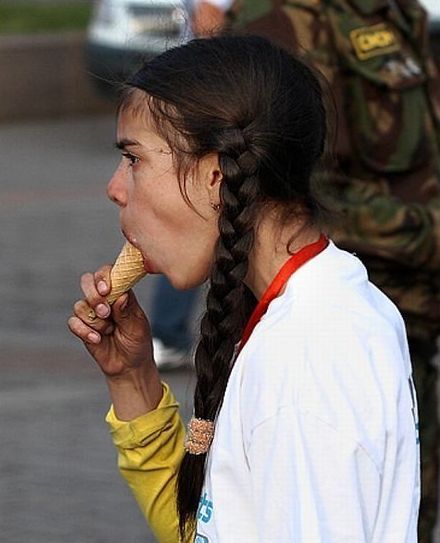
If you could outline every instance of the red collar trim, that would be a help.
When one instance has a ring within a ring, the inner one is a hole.
[[[251,335],[255,327],[266,312],[270,303],[277,297],[284,286],[292,275],[304,264],[313,258],[328,246],[329,241],[322,233],[320,238],[315,242],[304,247],[290,257],[281,268],[259,301],[252,314],[244,330],[241,341],[238,348],[239,353],[246,343]]]

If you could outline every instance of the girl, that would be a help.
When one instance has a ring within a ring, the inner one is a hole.
[[[318,80],[303,63],[261,38],[247,36],[196,40],[163,54],[146,64],[133,78],[124,93],[118,113],[117,146],[122,150],[122,159],[108,186],[109,197],[119,206],[122,232],[142,252],[147,272],[165,274],[175,288],[188,289],[209,281],[207,304],[195,357],[197,380],[194,398],[194,413],[185,436],[176,401],[155,367],[148,321],[131,291],[110,307],[105,298],[111,289],[109,266],[82,277],[83,300],[76,303],[68,326],[84,343],[105,374],[113,405],[108,416],[122,471],[160,542],[357,542],[415,542],[419,491],[419,466],[416,405],[404,325],[394,305],[368,281],[365,268],[356,257],[337,248],[321,231],[321,206],[313,188],[312,173],[324,149],[326,119]],[[89,319],[91,308],[99,318]]]

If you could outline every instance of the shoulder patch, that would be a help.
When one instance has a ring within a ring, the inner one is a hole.
[[[350,32],[349,36],[355,52],[358,59],[363,60],[373,57],[382,55],[394,52],[400,50],[400,44],[397,36],[391,27],[384,23],[374,25],[355,29]]]

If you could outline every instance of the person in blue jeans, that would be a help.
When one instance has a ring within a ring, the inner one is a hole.
[[[199,288],[184,290],[176,290],[163,274],[158,279],[157,285],[153,294],[150,319],[156,363],[159,369],[166,370],[177,369],[189,364],[193,339],[194,323],[192,318],[199,296]]]

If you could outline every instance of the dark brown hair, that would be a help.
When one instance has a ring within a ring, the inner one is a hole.
[[[177,160],[178,171],[187,172],[189,166],[208,153],[217,152],[223,177],[220,190],[219,237],[211,273],[206,312],[201,323],[201,335],[195,356],[197,381],[194,400],[194,417],[215,421],[222,403],[231,369],[234,350],[256,300],[243,282],[248,270],[248,257],[254,242],[254,231],[263,206],[272,205],[280,209],[285,219],[297,208],[306,213],[310,221],[316,221],[321,207],[313,191],[312,172],[324,149],[326,121],[319,82],[308,67],[296,58],[262,38],[253,36],[233,37],[229,36],[194,40],[180,47],[167,51],[146,64],[129,82],[129,88],[143,90],[145,102],[159,131],[168,142]],[[180,468],[177,489],[177,506],[182,534],[195,523],[204,478],[206,455],[191,455],[187,453]],[[124,95],[121,107],[129,107],[136,91],[128,90]]]

